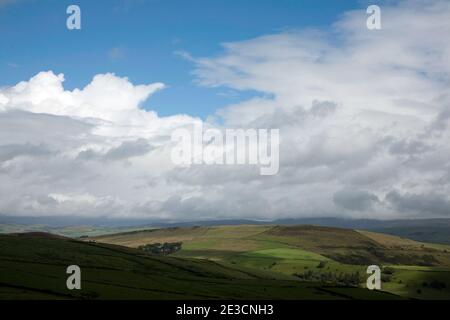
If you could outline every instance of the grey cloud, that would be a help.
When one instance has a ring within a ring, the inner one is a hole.
[[[77,158],[78,159],[88,161],[93,160],[97,160],[101,159],[101,154],[98,153],[91,149],[86,149],[88,150],[84,150],[78,153]]]
[[[140,156],[144,155],[152,150],[153,148],[146,139],[138,139],[137,140],[124,142],[116,148],[111,149],[105,154],[104,158],[107,160],[120,160],[132,157]]]
[[[249,183],[261,179],[259,172],[259,168],[255,165],[242,165],[235,167],[236,166],[218,165],[193,165],[188,168],[175,168],[168,172],[166,176],[169,181],[174,181],[189,185],[207,186],[216,185],[225,185],[228,183],[240,183],[238,182]]]
[[[427,129],[426,135],[427,134],[439,134],[443,131],[447,129],[450,121],[450,103],[448,102],[443,102],[444,107],[442,109],[436,116],[434,120]]]
[[[81,160],[89,160],[112,161],[118,161],[134,157],[143,156],[155,148],[145,139],[137,139],[132,141],[126,141],[122,143],[117,147],[110,148],[106,153],[99,152],[89,149],[82,151],[78,154],[77,158]]]
[[[79,120],[64,116],[58,116],[47,114],[43,114],[20,111],[11,111],[7,112],[0,112],[0,144],[19,144],[23,143],[40,144],[45,144],[51,141],[51,143],[63,147],[73,147],[75,141],[86,139],[92,140],[95,139],[90,132],[94,126],[86,121]]]
[[[24,144],[18,144],[4,145],[0,145],[0,162],[10,160],[20,156],[29,156],[33,157],[38,156],[43,156],[50,155],[52,152],[47,146],[43,145],[34,145],[28,143]]]
[[[313,101],[309,110],[304,110],[306,109],[300,106],[296,106],[293,108],[286,109],[280,108],[275,109],[272,113],[264,114],[259,117],[248,124],[249,127],[264,128],[280,128],[292,126],[299,126],[308,121],[321,121],[322,119],[332,115],[336,109],[337,105],[333,102],[327,101]]]
[[[397,210],[403,213],[413,213],[419,217],[430,217],[430,215],[435,217],[450,216],[450,201],[447,196],[436,192],[422,193],[424,194],[407,192],[402,194],[395,190],[387,193],[385,200],[393,206]]]
[[[431,150],[433,148],[424,142],[416,139],[405,139],[403,140],[397,140],[392,142],[389,148],[389,151],[393,154],[413,155],[420,154],[424,153]]]
[[[365,211],[372,208],[373,204],[379,202],[379,200],[377,196],[369,192],[365,191],[349,189],[345,189],[339,191],[334,194],[333,199],[334,203],[343,208],[353,211]]]

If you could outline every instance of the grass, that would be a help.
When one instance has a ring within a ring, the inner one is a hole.
[[[309,226],[228,226],[162,229],[93,238],[97,241],[133,246],[146,243],[183,241],[183,247],[175,256],[184,258],[207,259],[229,267],[261,272],[267,277],[278,279],[297,279],[294,275],[310,271],[317,273],[351,274],[358,273],[365,277],[368,264],[376,264],[384,268],[390,268],[391,274],[383,274],[382,290],[409,298],[434,299],[450,299],[450,251],[448,246],[424,243],[389,235],[344,229]],[[446,288],[439,290],[422,285],[435,280],[441,281],[446,284]],[[362,280],[361,287],[366,284]]]
[[[109,244],[86,242],[39,233],[32,234],[0,235],[0,299],[184,299],[351,299],[362,297],[369,299],[393,299],[397,297],[381,292],[373,292],[360,288],[345,288],[326,286],[316,283],[305,283],[280,274],[252,268],[207,260],[184,257],[152,256],[135,249]],[[66,267],[73,264],[79,265],[82,271],[82,290],[67,290],[66,285]],[[264,252],[269,255],[287,255],[292,256],[293,252]]]

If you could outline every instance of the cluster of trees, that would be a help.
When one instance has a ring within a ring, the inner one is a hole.
[[[139,246],[138,249],[152,254],[165,255],[171,254],[176,252],[180,250],[182,246],[182,242],[176,242],[172,243],[165,243],[161,244],[161,243],[148,244]]]
[[[311,281],[324,283],[336,285],[355,286],[359,286],[364,280],[358,271],[352,273],[336,272],[323,272],[308,270],[302,273],[294,273],[293,275],[305,281]]]

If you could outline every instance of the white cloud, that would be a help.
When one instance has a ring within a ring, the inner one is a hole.
[[[227,44],[221,56],[198,58],[185,54],[195,65],[198,84],[209,86],[221,86],[233,90],[255,90],[259,96],[219,110],[208,125],[251,128],[281,128],[280,170],[278,175],[263,178],[255,166],[217,166],[196,165],[189,168],[174,168],[170,161],[171,130],[200,121],[186,115],[159,117],[155,112],[141,109],[142,103],[165,85],[159,83],[135,86],[128,79],[109,74],[96,75],[86,87],[70,91],[63,88],[64,76],[45,71],[28,80],[0,90],[0,213],[14,215],[79,215],[99,217],[139,217],[187,220],[213,218],[258,218],[269,219],[305,216],[343,216],[377,218],[446,216],[450,211],[450,131],[448,126],[450,117],[450,43],[447,36],[450,32],[450,2],[437,0],[405,2],[392,6],[382,6],[382,30],[370,31],[365,27],[365,10],[346,13],[328,32],[312,30],[285,32]]]
[[[122,125],[133,124],[137,121],[146,125],[156,117],[155,113],[139,110],[139,105],[155,92],[164,88],[162,83],[134,86],[125,78],[120,78],[112,74],[100,74],[95,76],[90,84],[81,90],[66,91],[63,87],[64,74],[55,75],[52,71],[38,73],[28,81],[23,81],[12,87],[2,90],[3,111],[18,110],[81,118],[91,118]]]

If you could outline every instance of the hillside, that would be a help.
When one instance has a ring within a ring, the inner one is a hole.
[[[184,248],[189,250],[202,249],[222,250],[239,252],[271,247],[276,243],[282,246],[289,246],[311,251],[341,262],[352,264],[390,263],[397,264],[450,266],[450,254],[444,250],[450,247],[433,245],[389,235],[365,231],[317,226],[277,226],[246,225],[242,226],[227,226],[172,228],[156,229],[128,232],[89,238],[96,241],[132,247],[150,243],[184,241]]]
[[[182,249],[173,256],[212,260],[225,265],[280,274],[309,281],[336,282],[345,282],[344,278],[359,277],[359,285],[363,286],[367,265],[376,264],[384,268],[383,279],[383,288],[393,293],[416,298],[450,298],[450,247],[445,245],[423,243],[408,239],[372,232],[347,229],[304,225],[297,226],[245,225],[239,226],[226,226],[167,228],[121,233],[96,237],[91,239],[99,242],[134,247],[146,244],[183,241]],[[435,289],[433,284],[438,284],[439,289]]]
[[[381,292],[373,292],[360,288],[325,286],[312,282],[302,282],[287,276],[270,273],[260,270],[221,264],[208,260],[193,259],[185,257],[152,256],[135,249],[114,245],[80,241],[44,233],[26,233],[20,234],[0,235],[0,299],[222,299],[350,299],[354,298],[375,299],[392,299],[396,296]],[[66,285],[66,267],[73,264],[80,266],[82,271],[82,290],[67,290]]]
[[[41,219],[21,217],[8,217],[0,215],[0,233],[6,233],[40,231],[72,237],[87,236],[95,236],[140,230],[165,228],[202,226],[206,227],[217,226],[250,225],[282,225],[286,226],[301,225],[310,225],[370,231],[393,235],[418,241],[445,244],[450,244],[450,219],[415,219],[393,220],[355,219],[331,218],[308,218],[286,219],[271,221],[231,220],[219,220],[167,223],[155,221],[141,220],[112,220],[108,222],[89,219],[81,217],[69,221],[63,220],[59,217],[53,217],[49,219]]]

